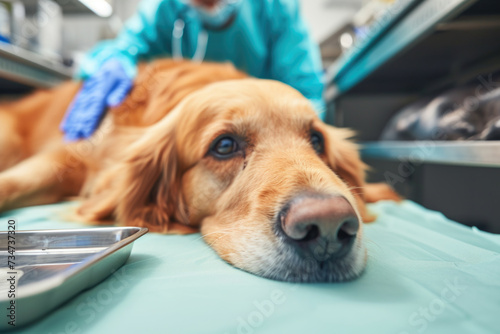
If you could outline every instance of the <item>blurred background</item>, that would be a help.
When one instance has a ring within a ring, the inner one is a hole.
[[[1,0],[0,5],[0,39],[26,50],[32,51],[50,62],[63,64],[70,67],[88,50],[99,40],[113,38],[120,30],[124,23],[135,11],[140,0]],[[370,23],[393,0],[300,0],[303,15],[309,26],[312,36],[322,47],[322,52],[327,66],[341,54],[343,47],[347,48],[352,45],[353,39],[351,34],[355,31],[361,33]]]

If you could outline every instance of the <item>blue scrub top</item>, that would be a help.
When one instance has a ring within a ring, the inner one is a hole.
[[[242,0],[241,7],[234,21],[228,28],[219,31],[207,30],[208,38],[205,60],[217,62],[231,62],[239,69],[254,77],[281,81],[297,89],[312,102],[321,118],[324,112],[322,70],[321,60],[318,46],[313,42],[299,13],[299,6],[297,0]],[[193,9],[181,0],[145,0],[140,3],[138,11],[126,24],[123,30],[115,40],[101,42],[83,60],[78,74],[79,78],[85,78],[98,71],[102,64],[112,57],[120,59],[128,74],[133,78],[136,73],[136,65],[138,61],[149,61],[156,58],[172,56],[172,37],[174,22],[179,18],[186,22],[182,39],[182,49],[184,58],[192,58],[196,50],[199,33],[203,28]]]

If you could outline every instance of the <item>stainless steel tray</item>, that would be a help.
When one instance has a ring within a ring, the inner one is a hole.
[[[15,231],[15,259],[9,263],[8,232],[0,232],[0,331],[8,329],[14,329],[29,323],[39,318],[80,292],[93,286],[103,280],[125,263],[131,253],[133,242],[147,232],[147,228],[129,227],[113,227],[105,228],[26,231]],[[15,300],[15,327],[9,324],[9,316],[12,312],[12,300]],[[15,298],[9,297],[9,292],[15,290]],[[16,280],[8,282],[13,275]],[[8,267],[14,262],[13,269]],[[15,283],[12,290],[11,282]]]

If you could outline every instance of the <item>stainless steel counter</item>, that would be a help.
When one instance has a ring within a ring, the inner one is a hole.
[[[447,142],[425,141],[419,141],[415,142],[376,142],[366,143],[362,145],[362,155],[366,158],[374,158],[392,160],[410,161],[418,164],[423,163],[435,163],[451,165],[487,167],[500,167],[500,142]]]

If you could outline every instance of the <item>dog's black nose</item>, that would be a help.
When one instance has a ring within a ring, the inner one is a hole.
[[[343,197],[339,196],[328,197],[311,195],[298,197],[286,205],[279,215],[279,225],[278,229],[285,237],[286,242],[290,243],[301,253],[305,256],[311,257],[316,260],[322,262],[332,258],[340,258],[347,254],[353,246],[356,235],[359,229],[359,222],[355,211],[351,204]]]

